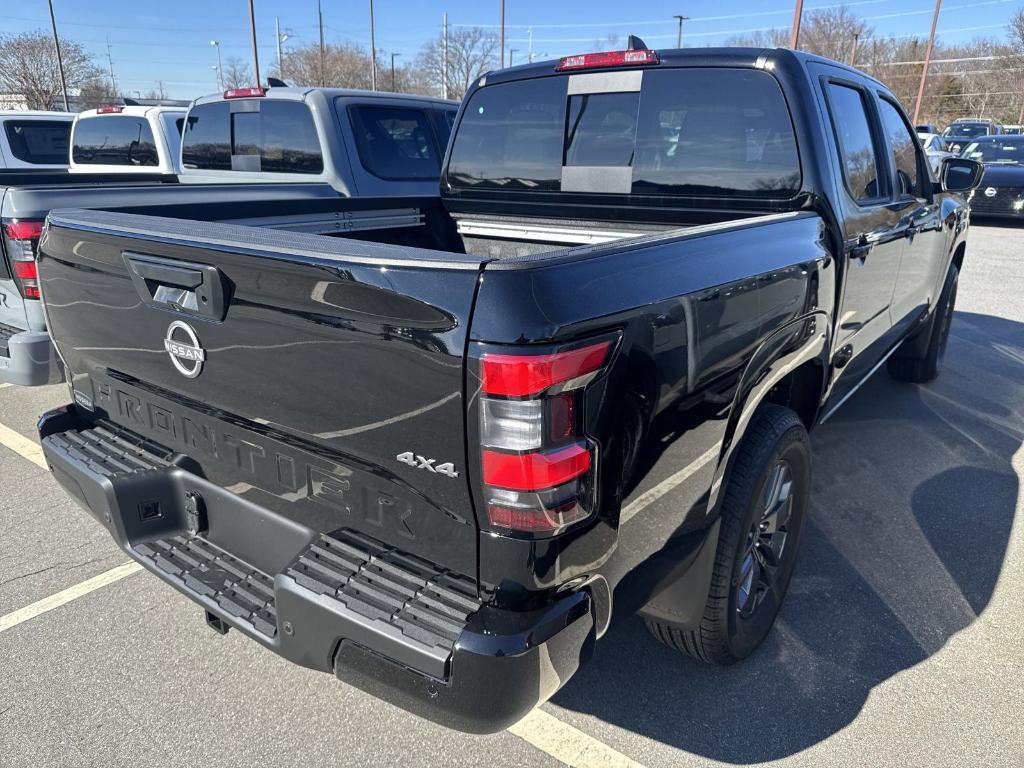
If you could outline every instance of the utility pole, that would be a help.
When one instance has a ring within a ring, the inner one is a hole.
[[[933,17],[928,45],[926,51],[923,70],[921,76],[914,112],[913,123],[917,125],[922,104],[927,76],[930,65],[930,61],[933,50],[936,28],[941,6],[941,0],[936,0],[936,4]]]
[[[220,45],[219,41],[211,39],[210,44],[216,48],[217,52],[217,58],[218,62],[216,66],[219,86],[223,91],[224,87],[221,54]]]
[[[392,52],[390,55],[391,59],[391,92],[397,92],[396,88],[395,65],[395,57],[401,55],[401,53],[396,53]]]
[[[532,28],[528,28],[528,62],[532,64],[533,58],[533,51]]]
[[[672,18],[678,19],[677,40],[677,48],[682,48],[682,33],[683,21],[691,19],[690,17],[682,15],[676,15]]]
[[[854,33],[854,36],[852,48],[848,62],[851,67],[855,66],[859,37],[861,33],[859,29],[858,31]]]
[[[66,112],[70,112],[67,90],[62,58],[52,2],[52,0],[48,0],[49,10],[50,15],[56,54],[63,98],[64,108]]]
[[[254,64],[255,82],[257,88],[260,84],[260,77],[258,55],[255,21],[254,10],[254,0],[249,0],[250,22],[251,28],[253,60]]]
[[[442,98],[448,99],[448,68],[449,64],[448,41],[448,16],[446,11],[443,15],[443,52],[442,75]]]
[[[796,49],[798,45],[800,29],[802,18],[803,0],[796,0],[793,23],[789,48]]]
[[[500,68],[505,68],[505,0],[500,0],[500,47],[501,51],[500,58]]]
[[[320,87],[326,86],[325,77],[325,52],[321,0],[317,1],[319,32],[319,63]]]
[[[282,35],[279,23],[279,18],[275,16],[275,36],[278,70],[278,74],[281,79],[284,79],[282,48],[282,44],[290,36],[287,34]]]
[[[509,48],[509,67],[513,66],[514,53],[521,49]]]
[[[117,95],[117,87],[112,66],[111,47],[108,36],[106,40],[108,59],[108,66],[112,90],[112,94]]]
[[[371,90],[376,91],[377,87],[376,55],[374,25],[373,0],[369,0],[370,26],[371,48]]]

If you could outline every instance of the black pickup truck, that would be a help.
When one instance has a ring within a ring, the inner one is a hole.
[[[704,661],[729,664],[749,655],[769,632],[792,575],[807,508],[811,462],[807,434],[885,362],[897,379],[922,382],[936,375],[949,329],[969,221],[961,193],[977,183],[981,168],[973,160],[949,159],[936,183],[903,110],[884,85],[842,64],[786,50],[720,49],[657,52],[634,45],[630,50],[578,56],[491,73],[475,82],[460,108],[436,200],[416,203],[419,225],[342,238],[191,220],[80,210],[53,211],[41,240],[38,267],[47,320],[70,383],[72,403],[40,419],[42,447],[55,476],[139,563],[200,605],[214,630],[238,630],[295,663],[317,669],[453,728],[489,733],[512,724],[570,680],[615,618],[641,613],[658,639]]]

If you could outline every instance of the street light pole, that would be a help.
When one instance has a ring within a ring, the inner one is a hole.
[[[282,35],[279,24],[279,18],[275,16],[275,37],[277,54],[278,74],[281,79],[284,79],[282,47],[282,43],[289,38],[289,34],[286,33]]]
[[[448,16],[446,11],[443,15],[443,53],[442,76],[442,98],[448,99],[448,68],[449,64],[448,59],[449,55],[448,50]]]
[[[857,50],[859,41],[860,31],[854,33],[854,37],[853,44],[848,64],[852,67],[855,66]]]
[[[255,22],[254,11],[254,0],[249,0],[249,7],[252,42],[252,49],[254,66],[255,80],[256,87],[260,86],[260,76],[258,56],[257,42]]]
[[[500,68],[505,68],[505,0],[500,0],[500,47],[501,51],[500,58]]]
[[[927,76],[930,65],[930,61],[933,50],[936,28],[941,6],[941,0],[936,0],[936,4],[933,16],[929,40],[924,61],[924,66],[921,77],[914,112],[913,123],[917,125],[921,108]]]
[[[210,44],[216,48],[218,63],[216,67],[218,75],[218,82],[219,86],[223,91],[224,87],[223,74],[220,44],[218,40],[211,40]]]
[[[509,48],[509,67],[513,66],[514,53],[521,49]]]
[[[682,33],[683,21],[691,19],[690,17],[682,15],[674,15],[673,19],[674,18],[678,20],[677,39],[677,48],[682,48]]]
[[[803,0],[797,0],[794,12],[794,17],[791,35],[790,44],[790,49],[796,49],[798,45],[800,29],[802,18]]]
[[[391,59],[391,78],[392,92],[396,92],[395,63],[395,57],[401,55],[401,53],[396,53],[392,52],[390,55]]]
[[[319,33],[319,63],[320,87],[326,86],[325,77],[325,54],[321,0],[318,0],[317,4]]]
[[[369,0],[370,26],[371,48],[370,54],[371,62],[371,90],[376,91],[377,86],[376,56],[374,26],[373,0]]]
[[[66,112],[70,111],[61,51],[59,41],[52,2],[52,0],[48,0],[49,10],[50,15],[60,80],[64,106]]]

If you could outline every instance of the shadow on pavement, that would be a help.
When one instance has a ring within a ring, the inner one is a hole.
[[[788,756],[823,740],[855,720],[873,687],[941,650],[950,637],[971,624],[989,602],[998,579],[1015,514],[1019,481],[1010,461],[1024,440],[1024,324],[984,315],[957,313],[943,371],[938,380],[924,387],[894,383],[882,371],[832,419],[813,434],[815,473],[811,516],[787,601],[766,644],[743,664],[721,669],[692,661],[654,641],[637,617],[615,626],[597,645],[596,655],[552,701],[560,706],[580,711],[682,750],[733,763],[761,762]]]

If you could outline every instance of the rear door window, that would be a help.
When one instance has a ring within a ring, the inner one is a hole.
[[[788,108],[775,77],[763,72],[702,68],[672,69],[644,69],[638,90],[627,88],[614,92],[591,92],[594,86],[568,87],[570,77],[593,77],[589,74],[545,78],[494,85],[475,91],[464,112],[449,160],[448,181],[462,187],[591,192],[609,191],[671,195],[788,197],[799,191],[801,175],[798,152]],[[585,174],[567,172],[578,167],[609,169]],[[624,185],[608,183],[613,176]]]
[[[381,179],[394,180],[437,179],[440,173],[440,164],[438,146],[424,111],[410,108],[362,105],[353,105],[348,108],[354,137],[361,163],[365,169]]]
[[[320,174],[324,169],[319,139],[309,107],[302,102],[281,100],[247,100],[232,112],[232,102],[214,102],[193,107],[187,119],[183,139],[182,161],[185,167],[192,169],[304,174]]]
[[[14,157],[22,162],[33,164],[50,165],[69,165],[69,144],[72,121],[38,120],[13,120],[5,121],[4,127],[8,144]]]
[[[833,126],[837,139],[844,172],[844,177],[848,190],[856,202],[864,204],[881,197],[879,164],[866,107],[865,94],[859,89],[836,83],[828,83],[827,91]]]
[[[158,166],[159,160],[155,140],[148,121],[144,118],[125,115],[102,115],[79,120],[74,128],[72,154],[73,163],[79,164],[129,166]]]

